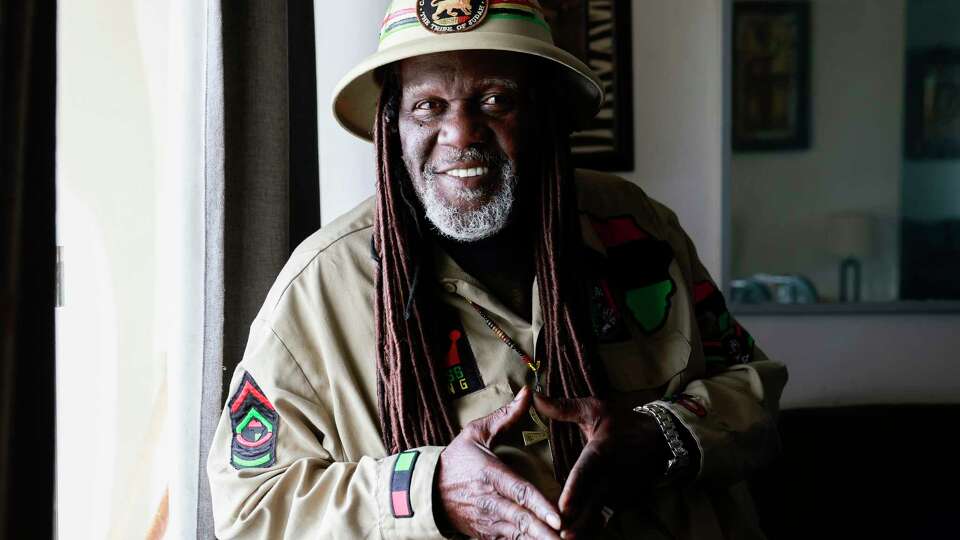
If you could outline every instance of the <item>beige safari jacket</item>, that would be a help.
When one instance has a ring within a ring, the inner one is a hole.
[[[425,447],[389,456],[380,438],[376,393],[373,306],[375,264],[370,255],[374,205],[370,199],[309,237],[296,249],[274,284],[252,326],[244,357],[233,376],[228,399],[207,462],[218,538],[357,538],[413,539],[442,537],[434,523],[432,489],[440,447]],[[692,434],[701,451],[697,480],[666,485],[624,503],[608,522],[604,538],[762,538],[743,479],[777,452],[779,442],[775,425],[779,397],[788,377],[784,366],[768,359],[732,317],[673,212],[629,182],[608,174],[578,170],[576,180],[586,256],[594,257],[590,314],[599,356],[605,366],[614,400],[632,406],[659,400]],[[527,379],[528,368],[489,330],[467,300],[477,302],[525,351],[533,351],[542,325],[535,283],[532,316],[520,318],[441,252],[436,255],[437,292],[450,312],[451,346],[447,359],[449,391],[461,426],[508,403]],[[561,488],[554,479],[548,441],[525,446],[518,433],[493,451],[555,501]],[[524,430],[536,429],[530,419]]]

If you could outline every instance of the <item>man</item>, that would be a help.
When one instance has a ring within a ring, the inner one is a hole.
[[[208,462],[218,537],[433,538],[458,534],[482,538],[762,538],[742,480],[774,453],[778,442],[774,420],[786,373],[783,366],[767,359],[729,313],[673,213],[625,180],[569,168],[568,132],[598,111],[602,86],[584,64],[554,46],[536,1],[524,0],[396,0],[382,23],[380,49],[345,77],[333,98],[336,117],[350,132],[375,141],[378,162],[377,195],[311,236],[292,255],[253,324],[244,358],[236,372]]]

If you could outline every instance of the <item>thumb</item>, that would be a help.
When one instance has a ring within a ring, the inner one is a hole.
[[[537,412],[553,420],[580,424],[583,417],[583,409],[580,405],[580,400],[574,399],[552,398],[538,392],[533,395],[533,405]]]
[[[531,405],[531,392],[528,386],[523,386],[512,401],[487,416],[487,435],[486,440],[488,447],[502,433],[518,422]]]

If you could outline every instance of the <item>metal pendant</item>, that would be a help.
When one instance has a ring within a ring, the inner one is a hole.
[[[549,439],[549,430],[547,425],[538,415],[536,411],[533,407],[530,406],[529,413],[534,423],[539,429],[531,431],[523,431],[522,435],[525,446],[530,446]]]

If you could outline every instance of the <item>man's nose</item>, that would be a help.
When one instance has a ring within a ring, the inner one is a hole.
[[[448,146],[462,150],[486,141],[488,130],[482,119],[482,115],[465,104],[458,104],[449,109],[443,120],[438,142],[441,145]]]

